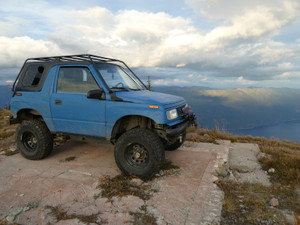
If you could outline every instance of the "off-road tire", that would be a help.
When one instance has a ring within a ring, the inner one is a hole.
[[[38,160],[44,158],[50,154],[53,148],[53,139],[51,134],[45,123],[41,121],[37,120],[29,120],[27,121],[23,121],[18,127],[16,131],[16,137],[15,135],[16,143],[17,147],[22,155],[23,156],[28,159],[34,160]]]
[[[116,163],[121,171],[127,176],[134,175],[142,179],[147,179],[158,173],[161,167],[165,160],[165,153],[163,144],[159,137],[152,131],[148,129],[136,128],[126,132],[120,136],[115,145],[114,150],[114,154]]]
[[[165,150],[170,151],[174,151],[178,149],[184,142],[186,138],[186,132],[184,132],[184,134],[182,135],[182,139],[181,143],[179,138],[176,142],[173,142],[175,143],[168,145],[169,144],[165,144]]]

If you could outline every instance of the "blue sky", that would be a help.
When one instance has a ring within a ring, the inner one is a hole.
[[[101,0],[79,1],[74,0],[28,1],[0,0],[0,84],[12,83],[25,59],[29,57],[87,53],[116,58],[126,61],[145,80],[149,74],[154,85],[205,86],[216,88],[264,87],[281,87],[300,88],[300,2],[296,0],[166,0],[139,1],[135,0],[124,0],[108,1]]]

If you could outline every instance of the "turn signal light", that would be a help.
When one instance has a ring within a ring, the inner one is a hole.
[[[149,105],[149,108],[154,109],[158,109],[159,107],[160,106],[153,105]]]

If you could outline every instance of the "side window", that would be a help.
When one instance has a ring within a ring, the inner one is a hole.
[[[59,73],[58,78],[57,89],[57,93],[62,93],[83,94],[88,94],[86,93],[90,90],[96,89],[100,89],[93,77],[88,68],[82,67],[61,67]]]
[[[43,66],[35,65],[30,65],[25,73],[24,78],[22,81],[22,85],[25,87],[37,86],[38,85],[40,81],[44,71],[44,67]]]

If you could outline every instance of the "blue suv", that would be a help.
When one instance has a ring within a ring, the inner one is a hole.
[[[182,97],[149,91],[145,85],[125,63],[116,59],[84,54],[85,55],[76,55],[34,58],[27,59],[20,71],[13,86],[13,94],[10,105],[13,115],[9,122],[11,124],[20,123],[16,133],[16,144],[21,154],[26,158],[33,160],[41,159],[49,155],[53,148],[53,138],[58,134],[62,134],[67,137],[87,141],[97,141],[105,139],[111,142],[114,146],[115,161],[122,172],[127,175],[135,175],[143,179],[147,179],[158,172],[165,159],[165,150],[175,150],[180,147],[185,139],[186,129],[195,119],[194,113]]]

